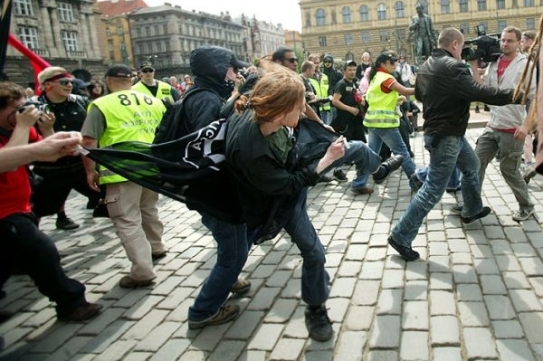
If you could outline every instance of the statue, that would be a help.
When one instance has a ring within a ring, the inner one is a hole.
[[[430,56],[432,49],[437,46],[437,39],[436,34],[433,28],[431,17],[424,13],[424,6],[419,3],[416,6],[417,15],[413,16],[409,27],[410,33],[410,37],[414,44],[415,50],[416,64],[418,65],[422,62],[421,60]]]

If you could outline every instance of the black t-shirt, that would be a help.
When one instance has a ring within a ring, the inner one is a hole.
[[[355,81],[349,82],[344,78],[335,85],[334,94],[338,93],[341,94],[340,101],[344,104],[348,106],[355,106],[357,105],[354,98],[354,93],[357,89],[357,85]],[[348,117],[349,119],[353,117],[351,113],[345,111],[338,108],[337,113],[338,117],[343,116]]]

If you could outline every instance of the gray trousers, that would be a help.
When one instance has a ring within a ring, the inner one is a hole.
[[[520,209],[531,210],[534,208],[534,204],[528,192],[527,185],[523,178],[520,168],[522,157],[524,144],[523,140],[514,139],[513,134],[500,131],[487,127],[477,141],[475,151],[480,160],[479,181],[481,189],[483,189],[483,183],[487,166],[495,157],[499,160],[501,174],[511,189],[519,205]]]

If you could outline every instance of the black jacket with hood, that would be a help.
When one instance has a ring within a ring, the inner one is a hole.
[[[329,68],[323,65],[323,69],[322,71],[328,78],[329,82],[328,95],[333,95],[336,84],[342,79],[343,79],[343,74],[335,69],[334,66],[334,60],[332,56],[331,55],[327,55],[324,57],[324,61],[330,61],[333,65]]]
[[[470,103],[474,101],[480,101],[487,104],[496,105],[512,104],[514,89],[500,89],[483,85],[476,82],[467,66],[455,58],[445,49],[434,49],[431,56],[420,68],[415,85],[415,97],[423,103],[423,112],[424,122],[423,129],[426,134],[436,134],[446,136],[464,136],[468,124]]]

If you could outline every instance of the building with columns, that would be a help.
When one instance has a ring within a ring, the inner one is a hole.
[[[538,20],[542,12],[542,3],[535,0],[419,0],[373,0],[365,1],[333,0],[299,0],[302,15],[303,41],[306,52],[315,53],[331,53],[335,58],[359,60],[363,52],[367,51],[374,56],[385,50],[391,49],[413,60],[413,45],[409,38],[409,26],[411,19],[416,13],[415,6],[419,2],[425,5],[426,11],[432,18],[434,29],[438,32],[444,28],[453,26],[463,30],[466,40],[478,37],[474,29],[478,25],[483,25],[487,30],[487,34],[498,33],[507,26],[515,26],[524,31],[536,29]]]
[[[11,33],[15,36],[25,45],[52,65],[65,67],[69,71],[79,68],[85,69],[92,73],[103,74],[105,67],[99,41],[97,25],[100,14],[93,0],[45,0],[12,0]],[[6,64],[4,71],[10,80],[26,85],[34,83],[34,75],[28,60],[14,49],[8,46]]]

